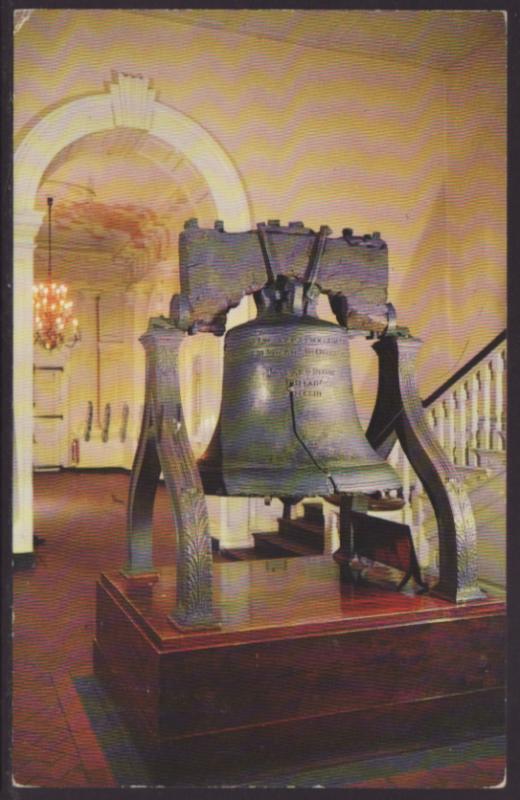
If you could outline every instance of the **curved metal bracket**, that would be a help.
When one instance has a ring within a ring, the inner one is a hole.
[[[397,437],[408,459],[422,482],[434,509],[438,527],[439,549],[439,582],[431,593],[457,603],[485,597],[477,582],[478,574],[476,528],[470,501],[461,479],[434,436],[428,424],[421,402],[416,382],[416,358],[422,341],[411,337],[385,336],[372,345],[379,358],[379,383],[376,404],[366,435],[372,446],[383,458],[387,457]]]
[[[212,554],[206,503],[199,474],[188,438],[182,411],[178,364],[179,349],[186,333],[169,324],[164,318],[150,320],[149,330],[140,338],[146,352],[146,388],[144,413],[140,437],[132,471],[129,494],[127,522],[128,530],[128,564],[123,573],[131,577],[154,574],[152,551],[152,522],[153,504],[160,472],[162,471],[170,498],[177,540],[177,567],[176,606],[170,618],[181,629],[216,627],[218,623],[212,605]]]

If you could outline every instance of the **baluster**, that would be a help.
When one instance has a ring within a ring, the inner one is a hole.
[[[417,529],[420,535],[424,535],[425,504],[425,495],[423,486],[420,480],[417,478],[416,488],[417,492],[416,498],[417,504]]]
[[[447,454],[450,460],[454,463],[456,463],[455,458],[455,398],[453,392],[451,392],[446,399],[446,411],[447,433]]]
[[[503,382],[504,362],[502,352],[496,352],[492,358],[492,365],[494,380],[493,384],[494,394],[495,417],[494,430],[494,441],[492,441],[492,448],[500,451],[504,449],[503,432]]]
[[[503,408],[502,419],[502,426],[504,438],[504,450],[506,447],[507,425],[507,401],[508,397],[507,380],[507,352],[504,345],[504,349],[500,352],[502,352],[503,369],[503,385],[502,404]]]
[[[403,498],[405,502],[403,509],[403,522],[408,525],[412,525],[412,513],[410,492],[411,484],[411,467],[407,457],[403,451],[402,456],[402,484]]]
[[[467,431],[466,427],[467,421],[466,409],[467,395],[465,383],[461,383],[457,388],[456,393],[456,398],[458,410],[457,443],[456,445],[457,463],[461,465],[467,465]]]
[[[435,431],[436,420],[435,416],[435,412],[433,408],[428,410],[426,415],[428,423],[432,431]]]
[[[478,460],[477,451],[478,443],[477,439],[479,423],[478,401],[479,393],[479,382],[476,372],[471,377],[468,386],[470,405],[470,424],[468,454],[468,463],[472,466],[478,466]]]
[[[388,460],[391,466],[395,469],[399,476],[402,476],[399,468],[400,453],[402,452],[400,444],[397,440],[389,455]],[[392,488],[388,493],[390,497],[395,498],[398,496],[398,490]]]
[[[396,469],[399,460],[400,442],[396,441],[388,456],[388,460],[392,467]]]
[[[483,417],[482,424],[482,431],[481,448],[484,450],[491,450],[491,384],[490,363],[488,362],[481,367],[480,372],[482,384],[482,396],[483,404],[482,413]]]
[[[432,408],[430,413],[431,415],[431,420],[432,424],[431,425],[434,435],[438,438],[438,430],[439,416],[437,407]]]
[[[440,445],[444,448],[445,446],[445,419],[446,411],[445,406],[443,400],[435,406],[436,424],[436,434]]]
[[[430,549],[428,541],[425,535],[424,527],[425,513],[425,496],[423,486],[419,478],[415,475],[415,489],[413,497],[414,531],[414,543],[416,548],[418,560],[421,566],[427,566],[429,563]]]

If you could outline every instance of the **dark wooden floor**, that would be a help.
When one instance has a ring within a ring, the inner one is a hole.
[[[16,784],[50,787],[109,787],[117,784],[94,734],[73,683],[75,678],[92,674],[92,641],[94,637],[95,585],[100,572],[118,569],[125,561],[125,510],[128,476],[123,474],[40,473],[35,476],[35,532],[46,541],[36,549],[36,567],[15,573],[14,581],[13,770]],[[502,779],[504,763],[502,757],[488,757],[440,768],[395,774],[375,780],[369,775],[354,785],[370,787],[434,787],[455,788],[494,785]],[[169,508],[164,487],[159,487],[156,503],[154,527],[156,564],[160,566],[174,563],[174,550]]]

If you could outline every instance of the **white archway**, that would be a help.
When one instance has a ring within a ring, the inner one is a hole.
[[[33,550],[32,485],[33,378],[32,303],[33,263],[35,240],[44,214],[35,210],[36,195],[45,171],[54,158],[67,146],[87,135],[120,127],[127,127],[147,131],[185,155],[204,177],[215,202],[219,218],[225,221],[227,231],[247,230],[251,224],[248,200],[241,180],[230,158],[220,145],[205,129],[181,112],[158,102],[148,80],[139,76],[119,74],[107,92],[69,101],[50,112],[29,131],[14,154],[14,222],[13,317],[13,386],[14,446],[13,471],[13,547],[15,554]]]

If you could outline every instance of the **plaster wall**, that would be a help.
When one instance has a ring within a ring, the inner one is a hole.
[[[507,77],[505,42],[492,42],[474,52],[470,59],[447,73],[446,96],[446,228],[450,294],[449,310],[456,363],[461,366],[506,326],[507,253],[506,249],[507,235],[506,202],[507,180],[506,122],[507,104]]]

